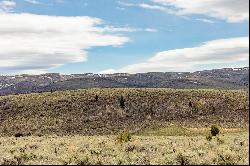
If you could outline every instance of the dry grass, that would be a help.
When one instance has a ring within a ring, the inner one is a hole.
[[[138,135],[149,136],[185,136],[189,137],[196,136],[205,136],[209,135],[211,131],[206,128],[189,128],[181,126],[177,126],[177,125],[172,124],[167,127],[150,127],[143,130],[138,133]],[[247,128],[220,128],[220,134],[239,134],[243,132],[247,132],[250,130]]]
[[[90,164],[159,164],[163,165],[168,164],[243,164],[249,164],[249,141],[248,132],[242,132],[240,133],[231,133],[221,134],[215,137],[210,141],[206,140],[205,136],[132,136],[131,142],[123,143],[118,143],[115,136],[65,136],[63,137],[53,136],[33,137],[35,136],[18,138],[10,137],[0,137],[0,164],[68,164],[77,164],[81,165]]]

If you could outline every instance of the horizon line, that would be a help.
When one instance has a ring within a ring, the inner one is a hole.
[[[139,74],[156,73],[193,73],[205,71],[219,70],[228,69],[248,69],[249,71],[249,66],[244,66],[246,67],[231,67],[217,68],[209,69],[199,70],[192,72],[180,72],[176,71],[162,72],[152,72],[154,71],[150,72],[151,71],[147,72],[130,73],[108,73],[104,74],[100,73],[93,73],[89,72],[83,73],[74,73],[68,74],[53,72],[50,73],[50,72],[42,74],[25,74],[27,73],[20,74],[10,75],[12,74],[8,75],[9,74],[4,75],[0,74],[0,76],[25,76],[23,75],[32,76],[36,76],[52,74],[67,75],[84,75],[88,74],[97,75],[109,75],[126,74],[132,75]]]

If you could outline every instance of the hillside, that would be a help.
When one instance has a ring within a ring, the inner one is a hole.
[[[170,88],[193,89],[248,89],[249,85],[249,67],[243,68],[230,68],[209,70],[193,72],[194,73],[187,72],[178,73],[180,72],[155,73],[148,73],[128,74],[124,73],[112,74],[94,74],[90,73],[82,74],[62,75],[55,73],[46,74],[40,75],[28,75],[6,76],[0,76],[0,95],[20,94],[24,94],[37,92],[41,93],[42,92],[58,91],[69,90],[74,90],[88,88]]]
[[[206,90],[184,90],[162,89],[91,89],[89,90],[82,90],[35,94],[30,94],[0,97],[0,136],[12,136],[19,132],[26,134],[38,136],[47,134],[66,135],[98,135],[115,134],[122,130],[127,129],[134,133],[142,132],[147,129],[158,128],[174,125],[184,127],[193,127],[197,128],[209,127],[212,123],[224,128],[248,128],[249,118],[249,107],[248,92],[244,91]],[[120,97],[123,96],[125,101],[125,107],[121,108]]]

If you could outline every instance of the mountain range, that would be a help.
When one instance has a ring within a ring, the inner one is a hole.
[[[245,67],[241,68],[228,68],[208,70],[193,72],[156,72],[144,73],[130,74],[126,73],[104,74],[95,74],[91,73],[79,74],[64,75],[57,73],[50,73],[39,75],[30,75],[22,74],[24,75],[6,76],[0,76],[0,96],[21,94],[34,93],[51,92],[56,91],[73,90],[91,88],[156,88],[201,89],[242,89],[246,90],[249,86],[249,67]]]

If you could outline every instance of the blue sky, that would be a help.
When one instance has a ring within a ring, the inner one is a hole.
[[[203,3],[199,0],[192,1],[189,5],[182,1],[163,0],[69,0],[0,0],[0,35],[0,41],[5,47],[0,49],[0,58],[3,59],[0,65],[0,74],[11,74],[28,73],[37,74],[45,72],[72,73],[84,73],[88,72],[99,73],[130,72],[128,73],[159,71],[165,72],[172,71],[191,71],[216,68],[249,66],[248,62],[249,52],[248,40],[249,32],[249,15],[248,0],[211,0]],[[84,16],[88,16],[92,22],[96,17],[100,22],[86,27],[92,29],[98,28],[98,37],[90,31],[81,31],[81,26],[90,22]],[[48,43],[49,47],[45,48],[44,41],[54,35],[57,43]],[[60,20],[56,25],[47,25],[57,19]],[[86,44],[86,40],[84,35],[87,35],[92,41]],[[7,34],[6,29],[11,27],[13,31]],[[64,16],[63,19],[59,19],[55,16]],[[74,21],[78,15],[81,19]],[[76,36],[78,31],[81,38]],[[1,23],[6,26],[1,28]],[[208,8],[214,8],[211,12]],[[24,29],[26,32],[19,32]],[[70,46],[63,44],[70,43]],[[75,35],[70,36],[71,32]],[[61,34],[67,31],[67,34]],[[235,5],[231,5],[236,1]],[[40,18],[41,22],[37,22]],[[53,33],[50,29],[54,29]],[[52,33],[54,34],[45,36]]]

